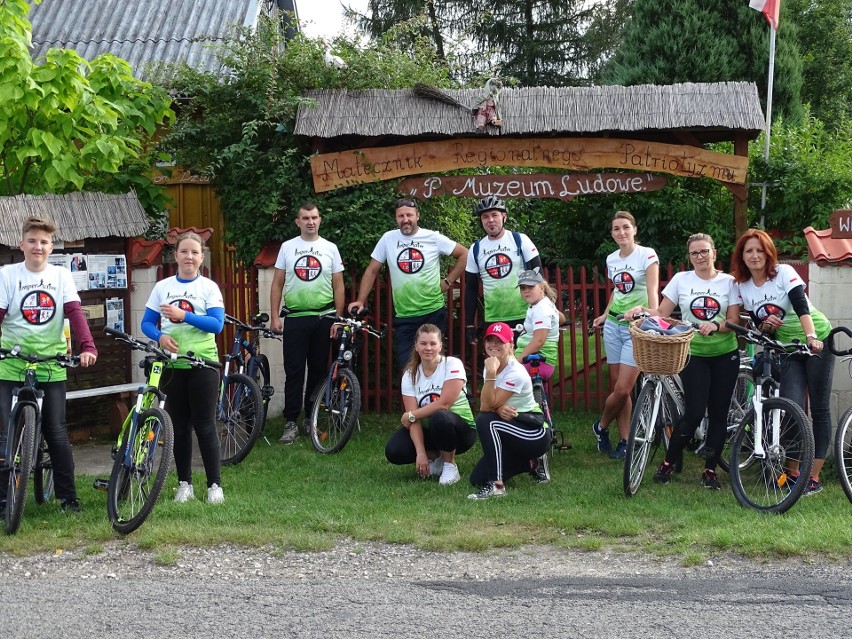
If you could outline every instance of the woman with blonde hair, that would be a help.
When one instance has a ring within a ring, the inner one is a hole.
[[[473,415],[465,388],[467,379],[463,363],[458,358],[442,354],[442,333],[436,325],[424,324],[416,330],[413,350],[404,370],[401,384],[402,398],[405,411],[400,419],[401,428],[394,433],[386,445],[385,454],[388,461],[393,464],[402,465],[414,463],[419,477],[438,476],[440,485],[451,485],[461,479],[455,457],[469,450],[476,441]]]

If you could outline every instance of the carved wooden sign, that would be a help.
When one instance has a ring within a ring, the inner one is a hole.
[[[481,198],[491,195],[504,199],[521,198],[556,198],[568,201],[577,196],[619,193],[633,193],[660,190],[668,183],[666,178],[647,173],[589,173],[585,174],[539,174],[505,175],[441,176],[407,178],[399,184],[396,190],[419,199],[427,199],[439,195],[450,195],[462,197]]]
[[[836,210],[829,216],[829,224],[831,231],[831,237],[834,239],[852,239],[852,210]]]
[[[315,192],[323,192],[344,186],[420,174],[493,166],[545,167],[585,171],[604,168],[662,173],[692,177],[706,177],[727,183],[745,184],[749,158],[709,151],[699,147],[634,140],[606,138],[465,138],[382,147],[368,148],[313,156],[311,162]]]

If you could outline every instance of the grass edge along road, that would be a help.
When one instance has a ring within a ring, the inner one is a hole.
[[[699,485],[700,459],[687,452],[684,471],[668,485],[653,484],[650,471],[634,499],[625,498],[622,491],[622,464],[596,452],[589,426],[595,417],[592,413],[572,412],[556,415],[557,424],[564,428],[575,449],[555,454],[550,484],[535,485],[527,475],[511,480],[507,497],[479,502],[468,500],[470,471],[480,454],[479,445],[459,458],[462,481],[447,487],[416,477],[412,467],[394,467],[384,460],[384,445],[399,416],[362,414],[362,428],[339,455],[319,455],[303,435],[290,447],[275,442],[283,427],[282,419],[271,420],[266,430],[272,446],[261,439],[246,460],[237,466],[222,468],[226,503],[215,506],[198,499],[185,505],[172,502],[177,482],[173,469],[154,512],[140,529],[125,538],[127,543],[162,552],[170,547],[227,544],[313,551],[330,550],[342,536],[355,540],[410,544],[429,550],[446,551],[520,547],[530,544],[594,551],[603,549],[678,557],[685,564],[697,564],[724,552],[755,558],[792,556],[833,560],[852,558],[852,507],[834,477],[833,465],[826,468],[823,494],[801,499],[785,516],[764,516],[740,507],[731,492],[726,474],[720,473],[722,492],[709,491]],[[18,535],[0,537],[0,552],[20,555],[78,548],[90,553],[121,537],[113,532],[106,517],[105,494],[92,488],[92,476],[77,477],[83,513],[72,517],[61,513],[55,500],[37,507],[30,493]],[[195,467],[196,494],[203,495],[203,471]],[[652,464],[661,463],[660,451]]]

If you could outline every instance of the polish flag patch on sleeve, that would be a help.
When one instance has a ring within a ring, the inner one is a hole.
[[[454,370],[451,370],[450,373],[453,374],[457,374],[461,371],[458,369]]]
[[[506,381],[505,383],[506,385],[511,387],[515,387],[516,385],[515,383],[510,381]]]

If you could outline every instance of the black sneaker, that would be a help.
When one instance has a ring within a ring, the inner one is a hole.
[[[671,480],[671,475],[675,466],[666,461],[664,461],[658,469],[654,475],[653,479],[655,483],[668,484]]]
[[[820,481],[814,477],[810,477],[807,484],[805,491],[803,492],[803,496],[811,496],[822,492],[823,487]]]
[[[596,439],[598,451],[608,454],[612,449],[608,428],[601,428],[599,419],[593,424],[592,429]]]
[[[531,468],[530,473],[534,482],[540,484],[549,482],[551,478],[549,471],[549,464],[547,454],[530,461]]]
[[[609,453],[609,459],[624,459],[626,455],[627,441],[622,439],[619,442],[616,448]]]
[[[715,471],[711,469],[705,469],[702,475],[702,485],[706,488],[712,490],[721,490],[721,486]]]
[[[74,499],[63,499],[60,503],[61,510],[64,512],[68,512],[77,514],[81,512],[82,508],[77,499],[73,498]]]

